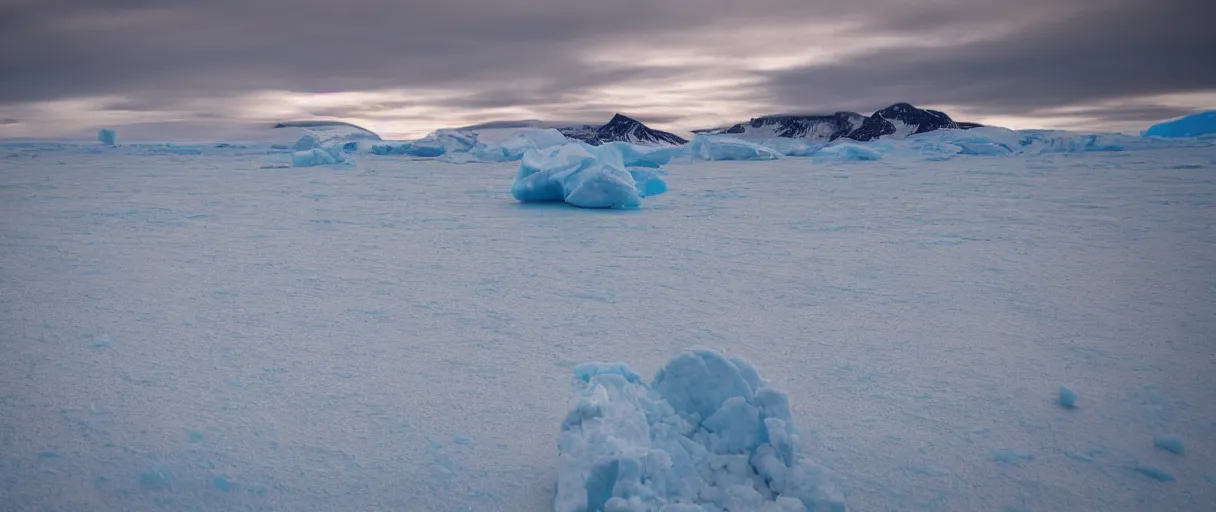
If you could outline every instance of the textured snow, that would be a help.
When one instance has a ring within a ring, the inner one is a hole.
[[[852,511],[1207,511],[1216,500],[1216,377],[1213,373],[1216,153],[1211,139],[1133,140],[1124,151],[976,156],[911,150],[917,136],[891,142],[881,161],[820,163],[798,158],[752,162],[669,162],[671,190],[629,213],[518,203],[509,192],[519,162],[459,166],[411,158],[361,157],[359,167],[258,168],[290,163],[291,151],[257,146],[99,144],[89,135],[78,144],[0,144],[0,509],[114,511],[182,510],[293,511],[453,510],[527,512],[553,510],[560,465],[557,442],[570,395],[570,371],[583,361],[626,361],[646,382],[685,347],[702,344],[748,360],[787,395],[804,456],[830,468]],[[1062,383],[1084,395],[1081,409],[1064,410],[1054,400]],[[1185,440],[1184,456],[1154,447],[1158,434]],[[1035,457],[1014,465],[994,461],[999,450]],[[1164,483],[1136,468],[1154,468],[1176,480]],[[727,499],[755,500],[739,491]]]
[[[1147,137],[1182,138],[1197,137],[1210,134],[1216,134],[1216,111],[1206,111],[1177,119],[1153,125],[1142,134]]]
[[[572,143],[539,150],[530,150],[523,156],[517,175],[511,187],[511,194],[521,202],[563,202],[583,208],[601,208],[628,209],[640,207],[643,195],[656,195],[666,191],[665,184],[661,187],[653,182],[662,180],[657,173],[630,173],[624,165],[618,148],[595,147],[580,143]],[[639,189],[635,176],[642,179],[643,191]]]
[[[756,160],[774,160],[780,157],[779,153],[771,149],[755,143],[736,138],[716,135],[707,135],[701,134],[696,136],[690,144],[692,158],[707,161]]]
[[[110,146],[116,146],[117,136],[115,131],[111,129],[104,128],[99,130],[98,135],[98,139],[103,145]]]
[[[846,511],[844,499],[828,470],[802,456],[786,395],[768,385],[750,363],[738,358],[729,359],[712,350],[693,349],[668,361],[648,387],[628,365],[586,363],[575,368],[575,397],[558,437],[559,463],[555,512],[610,510],[622,512],[659,512],[669,505],[684,504],[688,511]]]

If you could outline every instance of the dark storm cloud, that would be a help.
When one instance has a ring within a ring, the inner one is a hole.
[[[930,48],[899,48],[874,51],[840,62],[772,72],[767,86],[776,104],[792,109],[825,110],[844,108],[869,111],[897,101],[965,106],[988,115],[1031,115],[1064,106],[1143,96],[1216,90],[1216,66],[1211,66],[1211,48],[1216,48],[1216,31],[1209,28],[1216,9],[1211,1],[1138,2],[1131,0],[1114,0],[1095,4],[1063,17],[1034,23],[1020,30],[984,41]],[[1123,120],[1155,119],[1160,112],[1152,109],[1130,110],[1115,106],[1109,114]],[[885,21],[878,25],[890,31],[908,30],[909,26]],[[921,18],[917,29],[928,32],[931,19]],[[1101,109],[1090,109],[1090,113],[1102,118]]]
[[[201,98],[226,98],[261,89],[309,93],[411,88],[459,92],[439,100],[402,98],[397,107],[434,106],[468,110],[524,106],[562,118],[598,118],[617,109],[587,91],[615,84],[694,82],[705,76],[755,78],[754,72],[737,69],[739,60],[808,47],[833,52],[862,51],[837,62],[761,73],[762,83],[701,93],[690,102],[770,104],[775,111],[871,110],[896,101],[956,105],[977,113],[1020,114],[1098,100],[1150,94],[1216,89],[1216,67],[1207,64],[1215,32],[1205,25],[1214,15],[1210,0],[1143,1],[1139,0],[975,0],[860,0],[853,2],[790,0],[622,0],[591,2],[560,0],[353,0],[342,2],[271,0],[0,0],[0,105],[91,96],[116,96],[127,99],[106,108],[136,112],[175,109]],[[673,47],[711,57],[683,65],[629,65],[630,59],[665,55]],[[313,114],[337,117],[373,113],[392,104],[315,107]],[[654,118],[677,119],[682,105],[672,103],[649,113]],[[621,57],[609,65],[586,60],[593,52]],[[638,104],[663,102],[638,95]]]

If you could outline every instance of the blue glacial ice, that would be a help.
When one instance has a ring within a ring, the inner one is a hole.
[[[779,158],[780,154],[774,150],[758,144],[731,137],[715,136],[700,134],[695,137],[691,144],[690,149],[692,158],[709,161],[732,160],[774,160]]]
[[[98,140],[103,144],[107,146],[116,146],[116,142],[117,136],[115,131],[111,129],[104,128],[98,131]]]
[[[645,167],[658,168],[669,163],[674,159],[688,155],[688,148],[684,146],[647,146],[637,145],[621,141],[612,141],[597,147],[599,151],[612,151],[619,154],[623,164],[628,167]]]
[[[620,512],[843,511],[848,509],[830,471],[800,454],[800,438],[792,422],[786,394],[769,386],[749,362],[703,349],[692,349],[670,360],[649,385],[624,363],[578,365],[574,371],[575,399],[560,429],[558,483],[554,504],[555,512],[614,511]]]
[[[1200,113],[1153,125],[1141,134],[1146,137],[1183,138],[1197,137],[1210,134],[1216,134],[1216,110]]]
[[[601,208],[628,209],[640,207],[642,197],[661,194],[667,190],[660,171],[650,168],[635,168],[632,172],[624,166],[620,153],[614,148],[593,147],[582,143],[573,143],[537,150],[530,150],[523,156],[518,173],[512,186],[512,195],[521,202],[564,202],[581,208]]]
[[[834,144],[824,147],[814,154],[816,158],[846,161],[873,161],[882,159],[882,153],[878,151],[871,146],[867,146],[851,143],[842,143],[840,144]]]

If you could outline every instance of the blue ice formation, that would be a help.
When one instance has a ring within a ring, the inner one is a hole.
[[[761,144],[765,147],[771,149],[784,156],[797,157],[807,157],[813,155],[825,146],[823,144],[803,139],[799,139],[779,137],[766,140]]]
[[[1216,134],[1216,110],[1213,110],[1187,116],[1177,119],[1157,124],[1150,127],[1141,134],[1146,137],[1181,138],[1197,137],[1209,134]]]
[[[1184,445],[1180,438],[1169,436],[1154,436],[1154,447],[1176,454],[1184,454]]]
[[[690,147],[692,158],[707,161],[730,160],[774,160],[780,157],[779,153],[769,148],[737,138],[699,134],[693,140]]]
[[[116,146],[116,142],[117,136],[115,130],[104,128],[99,131],[98,136],[98,140],[103,144],[107,146]]]
[[[873,161],[882,159],[882,153],[870,147],[852,143],[843,143],[839,144],[834,144],[823,148],[814,154],[815,157],[824,157],[846,161]]]
[[[315,148],[305,151],[292,152],[292,165],[295,167],[307,167],[316,166],[333,165],[346,162],[346,158],[343,154],[341,146],[335,146],[328,149],[319,148]]]
[[[1066,408],[1077,408],[1078,396],[1076,392],[1065,386],[1061,386],[1059,389],[1059,394],[1058,401],[1060,405]]]
[[[497,143],[482,143],[471,149],[471,153],[481,161],[492,162],[520,161],[529,150],[542,150],[558,146],[569,144],[569,140],[557,130],[551,129],[538,129],[522,130]]]
[[[539,150],[530,150],[523,156],[518,173],[512,186],[512,195],[521,202],[565,202],[574,206],[586,208],[632,209],[640,206],[642,197],[661,194],[667,190],[660,173],[651,168],[637,168],[627,171],[618,149],[592,146],[582,143],[571,143]]]
[[[705,349],[692,349],[668,361],[649,385],[624,363],[588,363],[575,367],[575,399],[561,427],[555,512],[714,512],[737,511],[780,512],[844,512],[848,507],[829,470],[799,454],[800,439],[792,422],[786,394],[769,386],[750,363]]]
[[[613,141],[598,146],[599,151],[611,151],[619,154],[623,164],[628,167],[643,167],[658,168],[669,163],[675,158],[687,155],[688,149],[683,146],[642,146],[620,141]]]
[[[453,154],[468,153],[477,143],[476,134],[455,130],[438,130],[421,139],[410,141],[387,142],[379,144],[374,144],[369,148],[372,153],[383,155],[401,155],[430,158]]]

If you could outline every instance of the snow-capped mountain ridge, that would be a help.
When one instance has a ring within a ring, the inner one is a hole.
[[[827,115],[782,114],[758,117],[726,128],[694,130],[694,133],[740,135],[750,137],[766,137],[795,138],[830,141],[845,138],[861,141],[867,141],[886,136],[900,137],[942,129],[973,128],[981,125],[973,123],[957,123],[943,112],[918,108],[906,103],[898,103],[867,116],[854,112],[843,111]]]

